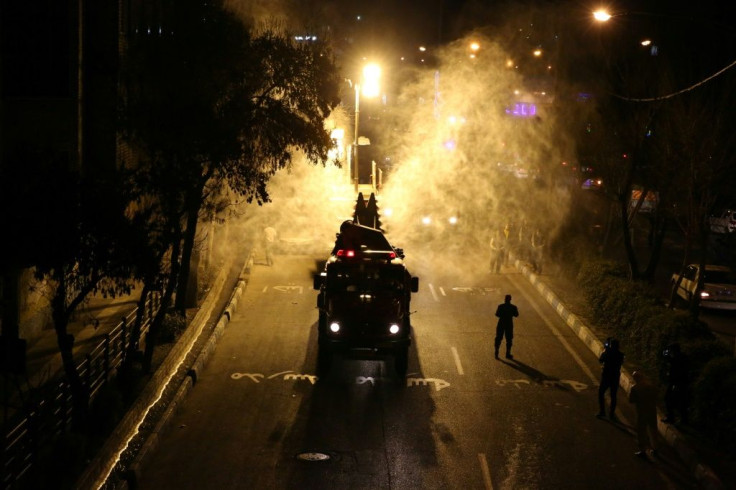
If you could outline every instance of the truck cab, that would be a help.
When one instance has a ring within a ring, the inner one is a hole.
[[[323,374],[329,371],[334,354],[338,353],[348,357],[372,359],[393,355],[395,370],[400,376],[405,375],[408,364],[408,350],[411,340],[410,305],[412,292],[418,292],[418,278],[411,275],[404,263],[401,251],[392,247],[379,230],[353,224],[348,226],[343,225],[333,253],[327,261],[324,270],[314,277],[314,289],[318,291],[317,304],[319,310],[318,333],[318,371]]]

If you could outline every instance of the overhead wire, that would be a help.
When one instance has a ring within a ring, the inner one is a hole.
[[[695,89],[700,86],[719,76],[736,65],[736,59],[733,62],[706,78],[690,86],[675,92],[662,96],[647,98],[632,98],[616,94],[612,94],[613,96],[626,101],[635,102],[652,102],[664,100],[675,97],[677,96]]]

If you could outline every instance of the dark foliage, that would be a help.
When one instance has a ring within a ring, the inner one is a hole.
[[[678,341],[689,360],[692,398],[690,405],[693,423],[714,434],[736,434],[736,420],[733,407],[736,396],[736,378],[734,374],[732,355],[723,343],[715,338],[704,323],[691,316],[687,311],[676,311],[666,308],[646,282],[626,280],[624,268],[612,262],[590,260],[582,265],[578,277],[594,314],[593,321],[610,331],[612,335],[619,339],[630,360],[656,379],[664,370],[665,360],[662,353],[666,346]]]

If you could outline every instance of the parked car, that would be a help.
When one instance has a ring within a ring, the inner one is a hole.
[[[639,213],[651,213],[655,211],[658,203],[659,197],[658,193],[653,191],[648,191],[638,210]],[[631,192],[631,196],[629,202],[629,211],[632,212],[636,207],[641,199],[642,193],[642,189],[633,189]]]
[[[698,291],[698,286],[700,266],[696,264],[690,264],[685,269],[678,287],[677,284],[680,274],[676,273],[672,275],[671,284],[673,288],[677,286],[677,296],[689,302],[696,294],[700,294],[700,307],[727,310],[736,310],[736,276],[729,266],[715,265],[706,265],[702,289]]]
[[[710,228],[713,233],[733,233],[736,229],[736,210],[724,210],[719,216],[711,216],[709,219]]]

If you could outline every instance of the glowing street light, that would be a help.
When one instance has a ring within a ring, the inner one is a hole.
[[[381,68],[377,65],[372,63],[367,65],[363,68],[362,79],[362,94],[367,97],[374,97],[379,95],[380,91],[380,87],[379,83],[381,74]],[[355,113],[354,136],[353,148],[354,154],[354,164],[353,168],[355,177],[355,189],[357,193],[360,179],[359,166],[359,121],[361,88],[361,83],[354,83],[355,93]]]
[[[596,21],[601,22],[606,22],[611,19],[612,15],[610,14],[605,10],[600,9],[602,10],[593,11],[593,16]]]

